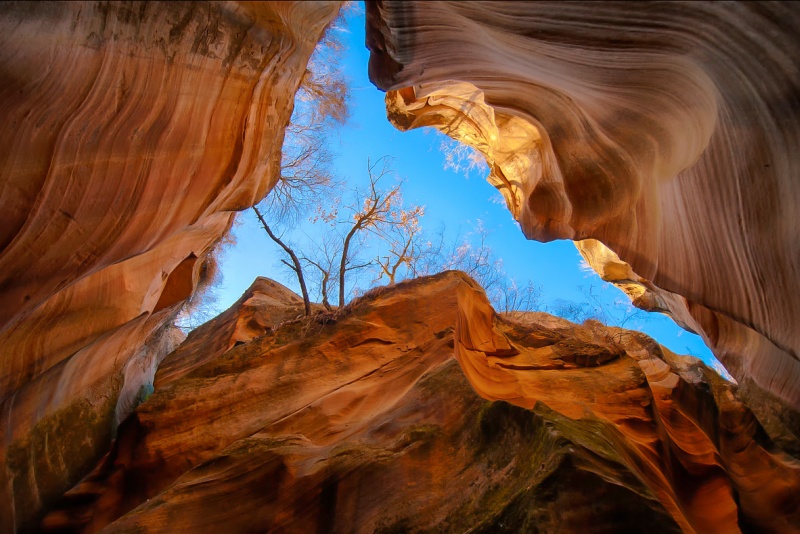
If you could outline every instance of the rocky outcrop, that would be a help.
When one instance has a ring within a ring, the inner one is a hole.
[[[2,198],[0,244],[0,531],[18,530],[35,521],[42,506],[74,484],[108,444],[115,420],[127,414],[152,380],[157,363],[180,342],[178,333],[165,326],[203,277],[209,249],[229,228],[234,213],[261,199],[276,181],[283,133],[308,59],[327,24],[336,16],[339,2],[189,3],[22,2],[0,7],[0,194]]]
[[[304,315],[303,299],[290,290],[270,279],[258,278],[236,303],[213,320],[206,323],[193,330],[182,344],[159,367],[155,379],[155,387],[160,387],[189,373],[195,368],[215,359],[234,347],[264,335],[265,330]]]
[[[301,307],[295,295],[279,306],[288,291],[273,282],[258,279],[236,306],[190,336],[190,341],[165,358],[154,394],[123,423],[113,449],[89,477],[71,491],[41,525],[45,531],[165,532],[184,531],[357,532],[442,531],[446,532],[635,531],[645,524],[655,532],[795,531],[799,523],[800,465],[774,447],[733,387],[694,358],[674,355],[645,335],[589,322],[580,326],[538,312],[511,319],[495,315],[482,290],[461,272],[448,272],[376,290],[337,313],[320,312],[308,319],[290,319]],[[239,316],[251,325],[249,339],[231,342],[231,327]]]
[[[790,409],[782,420],[799,429],[797,411],[800,406],[800,299],[794,298],[800,281],[799,183],[800,75],[792,54],[800,45],[800,10],[788,3],[663,3],[642,5],[618,2],[584,4],[549,2],[385,2],[368,3],[368,44],[371,49],[370,76],[379,87],[387,91],[388,118],[401,130],[430,125],[480,150],[490,166],[489,181],[498,187],[527,237],[544,241],[555,239],[597,240],[581,247],[584,253],[602,243],[629,274],[612,280],[623,285],[638,284],[650,294],[643,298],[702,335],[719,359],[743,387],[754,404],[776,403]],[[591,262],[602,273],[608,264]]]

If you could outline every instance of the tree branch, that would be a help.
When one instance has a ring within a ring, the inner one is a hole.
[[[282,248],[290,257],[294,265],[293,269],[297,275],[301,290],[304,303],[304,310],[306,315],[311,315],[311,309],[310,302],[300,262],[293,250],[278,237],[272,231],[265,219],[256,206],[253,206],[253,210],[269,237]]]

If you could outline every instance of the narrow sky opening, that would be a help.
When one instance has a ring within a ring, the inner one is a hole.
[[[336,174],[348,187],[365,183],[367,160],[391,156],[394,170],[404,181],[403,194],[406,204],[425,205],[422,227],[434,231],[443,224],[450,239],[473,232],[479,223],[489,231],[488,243],[498,257],[502,258],[504,272],[521,284],[529,280],[542,288],[541,310],[557,314],[559,302],[585,302],[589,294],[605,307],[624,313],[631,306],[626,296],[614,286],[602,281],[596,273],[587,267],[571,241],[557,241],[545,244],[525,239],[497,192],[485,179],[485,171],[459,172],[445,168],[445,154],[439,149],[443,136],[435,131],[415,130],[403,133],[395,129],[385,118],[384,94],[371,84],[367,76],[368,52],[365,46],[365,30],[363,6],[358,5],[344,22],[346,51],[344,58],[344,69],[352,85],[351,116],[349,122],[330,140],[337,157],[334,163]],[[220,259],[223,278],[215,307],[220,312],[237,300],[257,276],[270,277],[299,292],[299,286],[292,273],[280,264],[281,252],[260,227],[251,209],[239,215],[234,232],[236,244],[223,252]],[[701,338],[679,327],[666,315],[651,313],[625,324],[626,328],[643,331],[674,352],[698,357],[728,377]]]

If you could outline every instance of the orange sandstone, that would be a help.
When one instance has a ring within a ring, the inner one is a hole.
[[[539,2],[383,2],[367,4],[371,78],[385,91],[388,119],[402,130],[431,125],[483,152],[490,169],[489,181],[499,189],[526,236],[536,240],[573,239],[592,258],[599,245],[608,249],[630,270],[630,277],[609,279],[624,285],[642,282],[651,301],[700,334],[758,408],[762,420],[794,421],[795,434],[800,406],[800,300],[796,296],[800,281],[800,244],[799,118],[800,75],[792,55],[800,46],[800,11],[791,3],[667,3],[638,5],[625,2],[583,3]],[[602,273],[603,262],[591,262]]]
[[[448,272],[374,291],[342,311],[268,325],[259,335],[206,359],[205,347],[217,347],[216,333],[227,339],[234,316],[257,316],[259,308],[275,317],[287,292],[272,282],[259,279],[238,304],[195,335],[192,346],[169,354],[163,365],[186,371],[163,384],[120,428],[120,435],[108,457],[44,519],[43,529],[165,532],[179,530],[266,530],[275,532],[417,530],[504,532],[563,529],[569,531],[634,529],[646,523],[658,532],[794,531],[798,523],[800,469],[794,459],[774,447],[732,386],[694,358],[674,355],[643,334],[591,323],[576,325],[540,313],[513,320],[495,315],[482,290],[461,272]],[[285,314],[299,310],[296,296],[286,299]]]
[[[339,2],[173,3],[32,2],[4,4],[0,9],[0,193],[0,442],[0,531],[26,529],[49,503],[74,484],[106,448],[114,426],[130,409],[142,386],[151,383],[158,361],[180,341],[167,325],[201,278],[208,250],[229,229],[234,213],[260,200],[276,182],[283,135],[307,61],[324,29],[338,12]]]

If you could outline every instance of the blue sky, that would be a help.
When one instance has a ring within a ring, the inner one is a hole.
[[[352,83],[351,118],[331,141],[333,150],[337,153],[335,173],[350,185],[366,183],[366,158],[374,160],[386,155],[393,157],[393,168],[404,181],[403,194],[406,205],[425,205],[422,227],[434,231],[444,222],[450,237],[469,234],[480,219],[489,232],[489,244],[502,260],[505,272],[519,282],[530,280],[542,288],[542,305],[552,313],[557,300],[585,301],[586,297],[579,288],[591,289],[602,303],[617,310],[628,305],[625,295],[612,285],[604,282],[594,273],[581,268],[581,257],[571,241],[557,241],[545,244],[526,240],[502,203],[497,203],[498,193],[476,170],[467,178],[461,173],[445,169],[445,157],[440,150],[441,134],[432,131],[416,130],[404,133],[397,130],[385,119],[384,94],[370,83],[367,76],[368,52],[365,46],[363,7],[359,5],[349,17],[346,26],[348,47],[344,59],[344,68]],[[239,215],[239,225],[233,230],[238,243],[224,252],[221,257],[222,282],[218,290],[217,310],[224,310],[237,300],[257,276],[268,276],[298,291],[299,286],[287,269],[280,266],[279,250],[258,225],[251,209]],[[653,313],[645,320],[625,325],[645,332],[675,352],[685,354],[689,353],[714,363],[713,356],[699,337],[680,328],[666,316]]]

